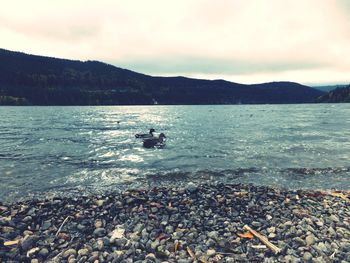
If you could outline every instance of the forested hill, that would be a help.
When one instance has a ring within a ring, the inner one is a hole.
[[[260,84],[246,85],[220,80],[204,80],[181,77],[154,77],[138,73],[96,61],[89,61],[85,62],[32,55],[0,49],[0,104],[7,105],[134,105],[163,104],[235,104],[240,103],[244,104],[289,103],[301,103],[314,102],[323,92],[297,83],[289,82],[275,82]]]
[[[345,102],[349,103],[350,101],[350,85],[347,86],[342,88],[338,88],[329,92],[318,98],[317,102],[330,103],[340,103]]]

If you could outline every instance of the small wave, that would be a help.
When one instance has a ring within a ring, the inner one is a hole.
[[[271,184],[275,186],[293,189],[333,189],[348,189],[350,186],[350,167],[308,168],[294,168],[280,169],[249,167],[251,168],[243,168],[220,170],[201,170],[193,172],[187,171],[180,171],[158,172],[148,173],[145,179],[149,185],[155,186],[160,185],[166,186],[173,185],[184,185],[189,182],[204,183],[222,182],[227,183],[251,183],[259,185],[269,185]]]
[[[238,183],[263,185],[293,189],[350,189],[350,167],[305,168],[285,168],[285,169],[262,167],[263,168],[254,167],[219,170],[189,170],[177,169],[170,171],[150,171],[139,169],[130,170],[130,168],[116,167],[112,164],[94,164],[93,159],[92,162],[86,162],[86,166],[92,165],[94,169],[90,167],[86,168],[84,177],[79,171],[77,174],[62,178],[58,177],[56,182],[50,185],[42,186],[36,182],[35,186],[31,186],[31,196],[58,195],[80,195],[110,191],[122,191],[123,189],[157,187],[185,187],[189,182],[193,182],[197,184],[208,183]],[[10,200],[15,196],[21,196],[25,193],[18,192],[6,197],[5,200]],[[71,160],[64,160],[67,162],[73,161]]]
[[[292,168],[282,169],[281,172],[292,173],[290,174],[299,175],[303,175],[307,176],[311,175],[330,174],[340,174],[350,172],[350,167],[328,167],[324,168]]]
[[[23,156],[22,154],[10,153],[4,154],[0,153],[0,159],[17,159]]]

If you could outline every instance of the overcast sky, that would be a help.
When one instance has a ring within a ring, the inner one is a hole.
[[[294,81],[306,84],[327,84],[350,83],[350,0],[116,0],[1,0],[0,23],[1,48],[34,54],[81,60],[100,60],[117,66],[152,75],[181,75],[200,78],[215,79],[221,78],[236,82],[253,83],[282,80]]]

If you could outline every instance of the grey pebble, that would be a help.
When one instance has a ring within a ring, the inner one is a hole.
[[[315,237],[314,235],[308,235],[305,240],[306,244],[306,245],[310,246],[314,244],[316,242]]]
[[[37,241],[39,240],[39,237],[35,235],[30,235],[26,236],[22,239],[20,244],[22,249],[25,251],[26,251],[35,246]]]
[[[96,228],[93,233],[94,236],[98,237],[102,237],[106,235],[106,231],[105,228]]]
[[[311,253],[307,251],[303,254],[303,259],[307,262],[311,261],[313,257]]]
[[[72,249],[68,249],[63,253],[63,257],[66,258],[67,258],[72,255],[74,256],[78,253],[77,252],[76,250],[71,248]]]

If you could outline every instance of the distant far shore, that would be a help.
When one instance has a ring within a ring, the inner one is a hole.
[[[312,87],[289,81],[277,81],[255,84],[243,84],[219,79],[213,80],[189,78],[181,76],[169,77],[160,77],[148,75],[117,67],[98,61],[80,61],[32,55],[23,53],[0,49],[0,104],[23,105],[145,105],[160,104],[164,105],[197,104],[264,104],[307,103],[314,102],[326,92]]]
[[[230,106],[251,105],[293,105],[314,104],[346,104],[350,102],[345,101],[347,102],[316,102],[294,103],[244,103],[246,104],[240,103],[236,103],[230,104],[226,103],[220,104],[98,104],[100,105],[94,104],[88,105],[84,104],[80,104],[64,105],[56,104],[58,105],[52,104],[54,105],[42,105],[28,104],[24,103],[24,104],[19,103],[9,104],[0,104],[0,107],[14,107],[12,106],[19,107],[29,107],[33,106],[44,107],[56,107],[54,106],[63,107],[70,107],[77,106],[81,107],[98,106],[106,106],[104,107],[113,106],[155,106],[153,107],[162,106]]]

